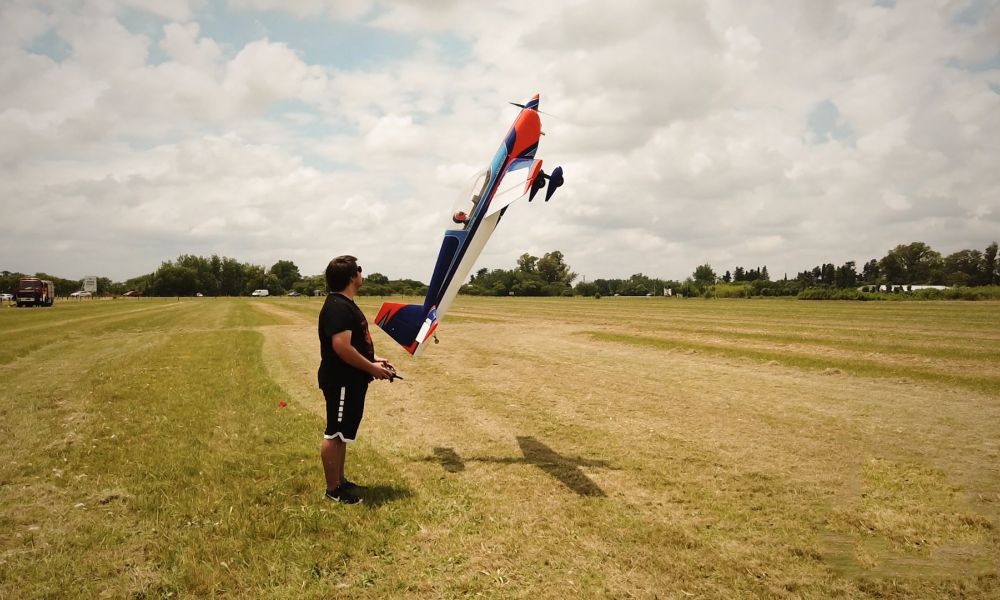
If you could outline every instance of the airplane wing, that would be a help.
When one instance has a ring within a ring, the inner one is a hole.
[[[531,189],[533,183],[541,171],[542,159],[520,158],[512,161],[505,171],[488,210],[485,216],[489,216],[504,209],[514,202],[527,196]]]

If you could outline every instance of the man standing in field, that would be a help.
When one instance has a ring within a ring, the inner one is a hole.
[[[357,486],[345,478],[344,471],[347,443],[354,441],[363,415],[365,397],[369,383],[374,379],[391,379],[395,374],[395,369],[387,360],[376,357],[366,318],[353,300],[363,282],[362,270],[354,256],[337,256],[328,264],[325,275],[329,293],[319,315],[318,328],[321,350],[321,362],[318,373],[318,382],[326,400],[327,423],[321,450],[321,457],[326,480],[326,498],[346,504],[354,504],[361,501],[357,494]]]

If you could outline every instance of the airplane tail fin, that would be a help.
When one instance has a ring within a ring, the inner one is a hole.
[[[418,351],[434,332],[438,324],[436,313],[436,307],[432,307],[429,311],[425,311],[423,305],[385,302],[376,316],[376,324],[412,355],[416,355]]]

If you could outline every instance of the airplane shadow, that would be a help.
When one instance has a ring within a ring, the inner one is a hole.
[[[606,493],[583,472],[580,466],[612,468],[606,461],[564,456],[533,437],[527,436],[517,436],[517,442],[524,458],[502,457],[470,457],[463,459],[453,448],[437,447],[433,448],[433,457],[426,460],[439,463],[447,472],[454,473],[464,471],[467,462],[479,462],[499,464],[529,464],[537,467],[580,496],[605,497]]]
[[[460,472],[465,469],[465,465],[461,458],[453,448],[435,447],[433,450],[435,460],[441,464],[445,471],[452,473]]]
[[[376,485],[372,486],[363,486],[358,491],[358,496],[363,500],[365,507],[377,507],[398,500],[412,496],[412,492],[407,489],[389,485]]]

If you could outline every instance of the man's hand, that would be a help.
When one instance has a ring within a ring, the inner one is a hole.
[[[389,379],[390,383],[396,379],[403,379],[398,373],[393,365],[386,359],[376,357],[376,362],[381,364],[391,373]]]
[[[377,380],[391,379],[395,375],[395,370],[388,363],[378,362],[372,362],[370,365],[369,374]]]
[[[334,351],[344,362],[358,370],[366,373],[376,379],[392,379],[395,373],[392,366],[379,360],[372,362],[358,352],[351,344],[352,331],[346,330],[332,335],[332,346]]]

